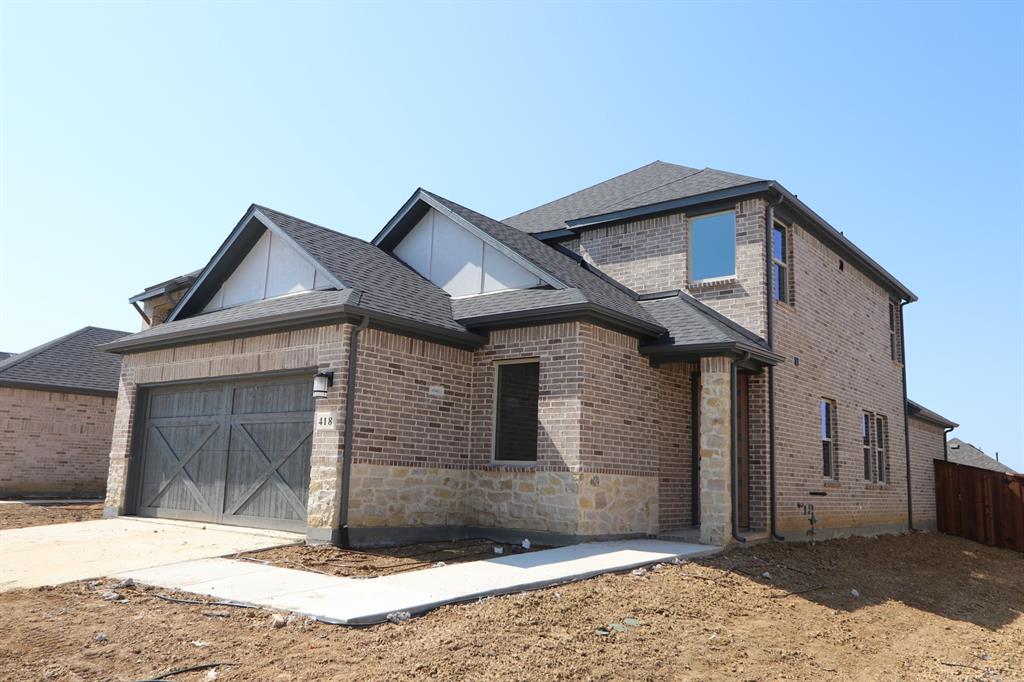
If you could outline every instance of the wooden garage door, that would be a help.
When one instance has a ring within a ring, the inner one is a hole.
[[[313,417],[312,383],[308,376],[187,385],[144,389],[141,399],[143,412],[138,445],[141,449],[140,468],[136,475],[136,511],[139,515],[292,530],[305,530]]]

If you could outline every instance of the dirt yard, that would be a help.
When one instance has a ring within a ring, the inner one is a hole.
[[[578,679],[999,680],[1024,679],[1024,556],[945,536],[924,534],[876,539],[849,539],[811,545],[771,544],[736,549],[718,557],[646,571],[641,575],[612,575],[535,592],[446,607],[402,623],[354,629],[297,619],[275,629],[270,611],[170,603],[155,596],[159,591],[135,586],[115,588],[119,600],[103,600],[111,585],[80,584],[0,594],[5,630],[0,651],[0,680],[154,680],[176,669],[219,661],[217,680],[398,679]],[[204,680],[207,669],[166,676],[176,682]]]
[[[357,551],[328,546],[294,545],[247,553],[236,557],[252,561],[257,561],[280,567],[312,571],[334,576],[369,578],[432,567],[441,564],[451,564],[497,557],[495,549],[499,547],[503,556],[539,550],[544,547],[532,546],[528,550],[519,545],[501,544],[482,539],[450,542],[423,543],[399,547]]]
[[[0,530],[52,524],[68,523],[98,519],[102,517],[103,505],[102,500],[70,503],[60,500],[26,503],[20,502],[0,502]]]

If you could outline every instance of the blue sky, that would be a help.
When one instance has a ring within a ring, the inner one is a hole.
[[[0,4],[0,350],[20,351],[86,324],[133,330],[140,321],[125,300],[144,286],[202,266],[250,203],[259,202],[362,237],[371,237],[419,185],[500,218],[657,159],[780,180],[922,297],[906,310],[910,396],[964,425],[956,434],[1024,471],[1024,18],[1020,5],[971,3],[443,4],[102,4]]]

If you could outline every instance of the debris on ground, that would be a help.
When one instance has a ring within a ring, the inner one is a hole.
[[[403,623],[411,618],[410,612],[406,611],[396,611],[396,612],[387,613],[386,620],[394,624],[399,624]]]
[[[103,632],[99,632],[95,634],[93,639],[98,642],[108,642],[109,638],[107,634]]]
[[[521,545],[523,549],[528,550],[531,548],[531,544],[530,540],[527,538],[522,541]]]
[[[645,576],[648,572],[646,568],[641,567],[635,569],[630,572],[630,575],[637,577],[641,577]]]
[[[504,554],[504,547],[500,546],[494,546],[493,550],[495,554],[500,555]]]
[[[861,597],[860,596],[860,592],[859,591],[855,589],[851,589],[850,593],[852,597],[857,598]]]
[[[285,627],[288,623],[288,618],[278,613],[274,613],[271,617],[271,624],[273,628],[277,629]]]

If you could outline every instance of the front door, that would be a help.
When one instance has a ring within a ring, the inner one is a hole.
[[[749,374],[740,371],[736,376],[737,384],[736,427],[737,449],[737,473],[736,477],[737,485],[737,526],[744,529],[750,528],[750,458],[749,435],[749,403],[748,396]]]

